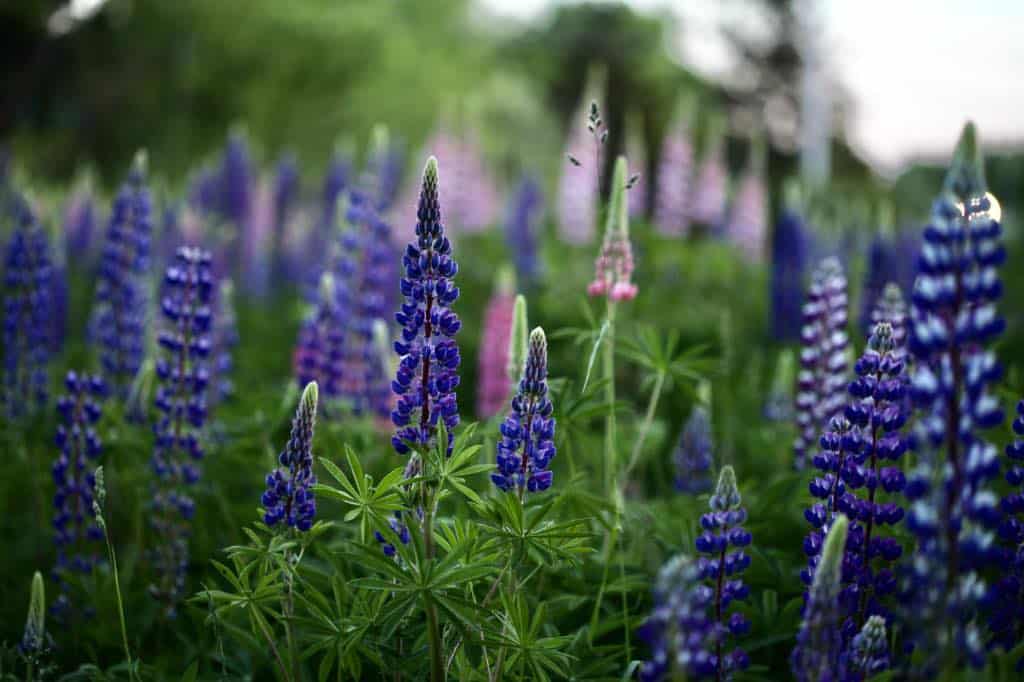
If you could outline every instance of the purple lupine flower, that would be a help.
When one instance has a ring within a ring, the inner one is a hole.
[[[361,183],[363,191],[367,193],[375,211],[382,216],[387,215],[394,205],[401,183],[404,158],[402,146],[394,142],[385,126],[378,125],[373,128],[371,148],[367,160],[363,179]]]
[[[620,156],[616,161],[604,237],[601,249],[595,263],[595,275],[586,292],[593,297],[606,296],[612,301],[621,301],[632,300],[638,294],[638,286],[631,281],[634,267],[633,253],[629,233],[629,221],[625,195],[627,190],[627,163],[625,157]]]
[[[903,519],[904,510],[897,501],[881,502],[878,494],[898,495],[905,486],[905,476],[898,466],[881,466],[886,459],[897,463],[906,450],[906,442],[900,431],[907,419],[906,402],[905,353],[895,345],[891,324],[883,321],[875,326],[866,350],[855,366],[857,377],[848,387],[853,400],[842,417],[836,417],[821,439],[822,450],[812,458],[815,465],[824,474],[810,483],[811,494],[820,499],[804,514],[813,529],[805,540],[804,549],[809,558],[808,568],[800,573],[805,583],[810,586],[826,532],[838,513],[850,519],[843,566],[842,587],[838,604],[843,652],[848,651],[852,639],[870,616],[891,617],[886,601],[896,590],[896,579],[892,564],[902,555],[901,547],[895,538],[879,533],[885,525],[894,525]],[[867,489],[866,500],[857,496],[862,487]]]
[[[703,555],[698,561],[700,576],[713,590],[713,627],[706,643],[710,656],[708,661],[717,680],[731,679],[734,672],[749,667],[749,659],[746,653],[738,647],[726,652],[727,643],[749,632],[750,624],[741,612],[728,613],[728,607],[732,602],[745,599],[750,591],[739,576],[750,564],[751,558],[744,550],[751,542],[751,534],[741,526],[748,516],[742,505],[734,471],[730,465],[722,468],[714,494],[709,501],[711,511],[701,516],[702,533],[695,541],[696,551]]]
[[[887,284],[897,279],[899,266],[894,243],[880,235],[876,234],[869,245],[867,256],[867,265],[861,295],[860,326],[865,333],[869,333],[874,324],[872,317]]]
[[[516,394],[512,399],[511,410],[500,428],[502,437],[497,446],[497,471],[491,475],[493,483],[503,491],[517,491],[521,498],[527,492],[539,492],[548,489],[552,482],[552,473],[548,467],[556,452],[554,441],[555,421],[552,415],[553,405],[548,395],[547,374],[547,344],[544,329],[537,327],[531,332],[525,369]]]
[[[240,277],[245,290],[250,295],[256,297],[265,297],[271,289],[271,279],[274,260],[274,239],[276,239],[276,214],[278,208],[275,204],[277,198],[269,180],[265,178],[254,183],[248,195],[251,202],[245,217],[246,222],[239,227],[241,235],[239,247],[240,255]]]
[[[347,217],[350,227],[342,236],[342,257],[337,268],[338,279],[344,282],[347,308],[341,370],[341,397],[348,399],[355,414],[369,413],[386,419],[390,412],[390,382],[385,359],[378,350],[374,336],[374,325],[379,322],[386,323],[394,307],[393,284],[396,278],[397,251],[392,244],[390,225],[378,216],[370,198],[358,192],[351,192]]]
[[[64,211],[63,230],[68,251],[75,254],[81,258],[92,251],[94,238],[99,217],[92,192],[87,189],[81,189],[70,196]]]
[[[399,282],[404,301],[394,319],[402,327],[401,338],[395,342],[394,349],[400,360],[392,388],[398,399],[391,416],[396,429],[392,439],[393,448],[401,455],[413,449],[433,447],[438,421],[443,419],[447,434],[447,449],[450,454],[454,436],[453,431],[459,420],[456,390],[459,383],[458,369],[460,357],[455,337],[462,323],[451,308],[460,291],[452,282],[459,269],[451,254],[451,246],[442,224],[438,192],[438,170],[436,158],[430,157],[425,166],[417,214],[416,239],[408,244],[403,259],[404,275]]]
[[[301,282],[305,294],[311,300],[316,298],[318,285],[321,275],[332,268],[335,255],[336,230],[338,223],[339,203],[343,198],[344,192],[351,182],[351,161],[348,154],[340,146],[336,146],[328,163],[322,183],[319,213],[306,238],[304,258],[314,266],[301,269],[305,281]],[[326,391],[325,395],[332,395]]]
[[[704,154],[696,177],[690,202],[692,221],[703,224],[709,231],[716,231],[724,224],[729,178],[724,156],[725,151],[724,140],[717,126],[710,126],[709,131],[709,140],[705,147]]]
[[[209,385],[207,397],[208,408],[212,411],[218,405],[234,395],[234,384],[231,377],[234,366],[234,351],[239,342],[234,297],[234,287],[231,279],[223,279],[219,284],[214,307],[214,321],[212,326],[209,371]]]
[[[908,332],[908,310],[901,289],[897,284],[889,281],[885,286],[870,316],[872,327],[880,322],[886,322],[891,325],[893,338],[896,347],[907,354]]]
[[[270,279],[274,285],[283,282],[288,270],[285,247],[285,235],[289,221],[299,197],[300,181],[298,162],[293,154],[286,154],[280,158],[276,165],[273,184],[272,199],[272,225],[273,235],[270,247],[271,270]]]
[[[846,516],[839,514],[831,524],[824,542],[804,607],[803,620],[791,658],[791,668],[798,682],[838,682],[845,679],[842,663],[842,636],[839,628],[840,616],[839,602],[848,522]]]
[[[565,167],[560,180],[558,191],[558,236],[566,243],[577,246],[589,244],[593,240],[600,197],[600,184],[603,161],[601,150],[607,137],[607,128],[602,130],[603,124],[596,99],[591,101],[588,108],[581,107],[571,121],[566,152],[571,164]],[[585,116],[587,120],[586,128],[581,125]]]
[[[999,544],[993,551],[992,562],[1000,573],[987,594],[986,603],[990,628],[993,634],[992,645],[1010,651],[1020,642],[1020,633],[1024,627],[1024,399],[1016,405],[1016,415],[1012,423],[1015,439],[1004,449],[1010,461],[1005,474],[1006,481],[1011,487],[1011,491],[1004,496],[1000,503],[1001,520],[998,529]],[[1018,672],[1024,665],[1024,658],[1017,660]]]
[[[304,386],[315,381],[323,390],[325,401],[339,398],[342,393],[342,375],[345,335],[345,301],[340,286],[332,273],[326,272],[321,277],[318,300],[300,328],[293,359],[294,372],[299,386]]]
[[[474,234],[482,232],[494,222],[497,213],[499,200],[498,191],[492,178],[475,131],[471,130],[455,143],[454,166],[445,166],[450,179],[446,196],[446,211],[451,234],[463,233]]]
[[[908,603],[909,637],[925,654],[919,665],[926,672],[939,668],[938,653],[955,649],[973,668],[984,666],[984,644],[977,619],[987,589],[979,571],[990,556],[994,531],[1001,520],[996,497],[987,485],[1000,472],[996,448],[984,439],[981,431],[1002,423],[1003,413],[989,388],[1001,375],[1001,367],[989,346],[1006,325],[995,308],[1003,290],[997,269],[1005,259],[999,223],[990,212],[993,200],[986,194],[983,167],[972,124],[965,128],[940,198],[933,205],[931,224],[926,228],[912,300],[910,347],[915,359],[911,395],[920,411],[915,439],[918,465],[908,478],[907,495],[913,502],[908,511],[907,525],[917,538],[917,553],[909,567],[904,603]]]
[[[732,204],[726,231],[729,240],[736,245],[750,262],[759,263],[764,259],[765,243],[767,232],[767,193],[764,176],[763,144],[758,141],[752,141],[748,165],[741,178]]]
[[[627,135],[626,150],[627,158],[631,159],[635,168],[639,168],[642,172],[646,173],[648,167],[645,141],[643,132],[642,117],[631,116],[627,128]],[[648,195],[647,182],[643,178],[632,187],[628,197],[629,218],[636,220],[644,218],[647,213]]]
[[[532,177],[524,176],[510,199],[505,226],[506,243],[511,252],[516,271],[517,280],[525,287],[537,281],[541,274],[541,264],[539,259],[538,248],[540,220],[543,214],[543,196],[539,185]]]
[[[50,247],[46,232],[38,223],[28,203],[22,197],[15,197],[15,226],[5,252],[3,332],[3,372],[0,396],[5,414],[10,419],[20,418],[43,408],[47,402],[49,386],[50,339],[53,333],[53,272]]]
[[[690,135],[690,116],[685,107],[681,107],[680,111],[662,142],[657,172],[654,215],[654,220],[658,230],[662,235],[670,237],[680,237],[686,234],[689,228],[690,212],[691,184],[693,179],[694,153]]]
[[[312,526],[316,511],[315,497],[313,489],[317,481],[313,468],[312,446],[317,409],[318,389],[316,381],[305,385],[292,425],[290,439],[278,458],[278,465],[266,478],[267,488],[260,499],[264,510],[264,521],[270,528],[280,523],[303,532],[308,531]]]
[[[802,303],[810,245],[810,237],[806,224],[794,204],[789,202],[779,216],[772,238],[771,288],[772,332],[776,340],[785,342],[799,340],[802,320]]]
[[[847,304],[846,281],[837,259],[829,258],[822,262],[813,274],[803,311],[804,324],[801,335],[802,344],[795,402],[795,408],[798,434],[794,444],[794,465],[798,470],[806,467],[808,451],[816,441],[821,429],[830,424],[832,418],[842,412],[847,378]]]
[[[188,489],[198,481],[200,474],[199,464],[204,456],[201,435],[207,416],[206,392],[209,379],[210,332],[212,327],[211,303],[214,285],[210,270],[211,254],[192,247],[178,248],[174,264],[167,268],[164,281],[165,290],[161,303],[164,325],[157,338],[162,353],[154,365],[158,382],[154,403],[160,413],[154,426],[155,440],[152,465],[157,484],[151,505],[151,524],[156,537],[151,556],[158,582],[150,587],[151,594],[163,603],[169,618],[175,615],[177,602],[184,592],[189,553],[188,540],[195,505]]]
[[[890,668],[890,657],[888,644],[886,636],[886,626],[885,619],[876,615],[868,618],[859,632],[853,638],[841,666],[846,669],[849,676],[855,680],[862,680],[876,675]]]
[[[477,398],[476,411],[479,418],[486,419],[497,415],[509,399],[513,379],[508,373],[510,345],[512,335],[515,302],[514,285],[506,270],[503,277],[500,272],[495,291],[487,305],[484,315],[483,326],[479,352]]]
[[[697,677],[714,675],[715,667],[705,646],[716,626],[708,612],[714,598],[714,591],[702,582],[699,564],[686,555],[678,555],[669,560],[659,571],[654,590],[655,608],[639,630],[640,637],[651,647],[652,657],[641,665],[638,678],[643,682],[655,682],[692,676]]]
[[[100,265],[93,322],[94,335],[100,346],[99,353],[104,376],[116,398],[123,401],[127,399],[131,385],[142,363],[145,350],[145,335],[148,293],[146,278],[150,268],[150,246],[152,227],[152,198],[145,182],[145,159],[140,154],[113,203]]]
[[[255,173],[247,136],[242,130],[235,130],[230,134],[222,156],[217,178],[218,200],[217,208],[223,217],[234,224],[241,233],[245,233],[245,227],[249,219],[252,205],[252,194],[255,184]]]
[[[713,456],[713,444],[710,417],[707,408],[701,405],[695,405],[683,428],[674,456],[675,474],[675,487],[677,491],[694,495],[705,492],[711,488],[711,471]]]
[[[62,422],[57,426],[56,443],[61,452],[51,468],[55,485],[53,523],[57,556],[53,574],[60,587],[60,594],[50,608],[55,615],[66,616],[72,604],[71,593],[73,576],[90,574],[99,557],[95,543],[102,539],[102,531],[95,522],[93,511],[93,497],[95,481],[93,476],[94,464],[101,451],[101,441],[94,428],[101,415],[102,402],[106,394],[105,384],[99,376],[81,375],[69,370],[65,379],[66,394],[58,398],[57,409]]]

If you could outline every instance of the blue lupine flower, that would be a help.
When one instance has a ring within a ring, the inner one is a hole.
[[[264,522],[272,527],[280,523],[303,532],[311,529],[316,511],[315,497],[312,488],[317,482],[313,469],[312,445],[317,408],[318,387],[315,381],[305,387],[293,420],[289,441],[278,457],[279,466],[266,477],[267,488],[260,499],[264,509]]]
[[[319,299],[314,308],[301,326],[294,356],[294,368],[298,385],[304,386],[316,380],[323,392],[325,399],[335,399],[341,396],[345,336],[346,304],[340,286],[332,273],[326,271],[321,278]]]
[[[280,283],[289,269],[286,261],[285,236],[289,217],[298,197],[300,181],[297,161],[294,156],[289,154],[284,156],[278,161],[275,172],[272,200],[273,235],[271,245],[272,270],[271,277],[272,283]]]
[[[751,558],[744,550],[751,542],[751,534],[741,526],[747,519],[746,510],[742,507],[733,467],[725,466],[722,470],[714,493],[709,500],[711,512],[701,516],[702,533],[695,541],[697,552],[703,555],[698,561],[700,576],[714,591],[713,603],[714,623],[707,642],[709,662],[717,679],[730,679],[735,671],[747,669],[750,661],[746,653],[738,647],[725,653],[726,642],[746,634],[751,626],[741,612],[728,613],[728,607],[733,601],[746,599],[750,591],[739,576],[750,564]]]
[[[462,323],[450,307],[458,298],[459,290],[452,281],[459,269],[451,254],[451,246],[442,225],[438,193],[438,172],[436,159],[431,157],[425,166],[417,215],[416,240],[408,244],[403,258],[404,276],[400,282],[401,293],[405,300],[395,318],[402,328],[401,337],[393,346],[400,359],[391,390],[399,397],[391,418],[397,429],[391,441],[398,454],[408,453],[411,449],[433,447],[438,420],[443,420],[448,436],[449,454],[454,438],[454,429],[459,421],[456,391],[459,382],[458,369],[460,357],[455,337]]]
[[[225,219],[233,223],[242,232],[249,220],[252,206],[252,195],[255,175],[247,138],[242,130],[233,130],[229,137],[223,153],[217,179],[219,194],[218,210]]]
[[[833,521],[823,544],[820,560],[817,564],[804,609],[803,620],[791,658],[791,668],[798,682],[826,682],[844,680],[842,666],[842,635],[840,631],[841,614],[839,603],[848,521],[844,515],[839,515]]]
[[[93,502],[95,461],[101,453],[101,441],[94,428],[101,415],[102,402],[106,395],[106,386],[99,376],[81,375],[69,370],[65,380],[66,394],[58,399],[57,408],[62,422],[57,426],[56,441],[60,454],[51,468],[55,486],[53,523],[57,556],[53,574],[60,587],[60,594],[51,608],[55,615],[65,616],[71,605],[71,583],[73,575],[88,575],[99,560],[96,543],[102,539],[102,531],[96,523],[93,513]]]
[[[887,284],[898,279],[901,265],[894,241],[876,233],[868,247],[866,267],[860,301],[860,326],[863,333],[869,334],[874,324],[872,316]]]
[[[46,609],[45,604],[45,586],[42,575],[38,570],[33,575],[31,587],[29,608],[25,626],[22,637],[17,646],[18,653],[26,659],[31,668],[39,669],[40,660],[46,652],[46,648],[49,643],[50,638],[45,628]]]
[[[659,572],[654,591],[655,608],[640,630],[640,637],[651,646],[652,656],[640,668],[639,679],[645,682],[656,682],[685,676],[704,677],[714,675],[715,667],[706,645],[716,627],[708,611],[714,600],[714,591],[702,582],[699,564],[686,555],[678,555],[667,562]]]
[[[908,328],[909,320],[908,311],[902,291],[898,284],[889,281],[885,286],[870,315],[872,329],[880,322],[887,322],[892,328],[892,337],[896,350],[907,356]]]
[[[927,672],[939,668],[938,653],[955,649],[977,668],[984,664],[984,646],[977,619],[986,589],[978,570],[991,554],[993,531],[1001,520],[996,497],[987,484],[1000,471],[997,450],[982,437],[981,431],[1003,422],[1003,412],[988,388],[1001,376],[1001,368],[989,346],[1006,325],[995,308],[1003,290],[997,270],[1005,258],[999,223],[989,213],[991,201],[985,190],[983,166],[972,125],[966,126],[942,194],[933,206],[931,224],[925,229],[913,299],[910,346],[915,358],[911,395],[921,411],[917,427],[918,466],[908,478],[907,495],[914,500],[908,511],[907,526],[917,536],[917,554],[908,567],[905,602],[914,606],[908,610],[909,635],[924,654],[921,667]]]
[[[140,156],[136,160],[126,182],[113,202],[105,244],[102,252],[93,323],[94,335],[100,346],[99,353],[104,375],[116,397],[126,401],[133,380],[142,364],[145,350],[145,334],[148,294],[146,276],[149,270],[150,246],[152,227],[152,201],[149,189],[145,185],[145,158]]]
[[[847,374],[847,305],[846,280],[837,259],[829,258],[824,260],[814,272],[803,309],[804,324],[801,335],[802,346],[795,401],[795,408],[798,434],[794,444],[794,464],[797,469],[805,468],[809,449],[816,442],[818,435],[843,408]]]
[[[900,431],[907,418],[904,399],[906,388],[904,353],[895,346],[891,324],[882,321],[875,326],[864,354],[855,365],[856,379],[848,385],[852,400],[841,417],[836,417],[821,439],[822,450],[813,458],[813,464],[824,473],[809,484],[813,496],[822,499],[804,513],[813,529],[803,544],[810,561],[800,577],[810,586],[828,528],[840,512],[850,519],[843,563],[842,587],[837,607],[844,654],[849,650],[850,643],[868,617],[874,615],[889,616],[884,600],[895,592],[897,580],[890,564],[901,556],[901,547],[895,538],[881,535],[879,531],[886,525],[894,525],[903,519],[904,509],[896,502],[880,502],[879,493],[891,495],[901,492],[906,484],[904,474],[898,466],[881,466],[887,460],[897,463],[907,449]],[[858,497],[858,491],[866,487],[866,499]]]
[[[1002,516],[998,530],[999,545],[993,551],[993,563],[1000,574],[991,587],[987,600],[987,607],[994,645],[1009,651],[1019,643],[1020,633],[1024,627],[1024,399],[1017,404],[1012,427],[1016,438],[1004,450],[1010,461],[1004,477],[1012,490],[1002,498],[1000,505]],[[1017,662],[1018,671],[1024,666],[1024,657]]]
[[[404,158],[402,147],[391,138],[385,126],[378,125],[373,128],[371,145],[361,186],[368,196],[374,210],[382,215],[387,214],[393,206],[401,183]]]
[[[542,214],[543,198],[539,185],[531,177],[524,177],[510,200],[505,225],[505,236],[507,245],[511,251],[518,281],[525,286],[535,282],[540,275],[540,263],[538,253],[538,224]]]
[[[18,418],[42,408],[47,402],[49,383],[50,338],[53,332],[53,302],[51,253],[46,233],[39,225],[25,199],[18,198],[15,203],[15,228],[6,249],[4,276],[3,349],[2,405],[7,418]]]
[[[710,417],[707,409],[701,405],[695,405],[685,424],[674,456],[675,474],[675,489],[681,492],[694,495],[705,492],[711,488],[711,471],[713,455],[713,444]]]
[[[225,279],[220,282],[216,298],[214,321],[212,329],[210,355],[208,405],[211,410],[220,403],[234,395],[234,384],[231,377],[234,366],[233,352],[239,342],[234,297],[234,288],[231,279]]]
[[[525,369],[508,415],[500,427],[502,437],[497,446],[497,472],[490,475],[494,484],[503,491],[515,490],[522,496],[526,491],[535,492],[546,490],[552,484],[552,473],[548,467],[556,452],[554,441],[555,421],[552,416],[553,406],[548,394],[547,375],[547,344],[544,329],[537,327],[531,332]]]
[[[389,371],[374,339],[374,326],[382,322],[387,325],[395,304],[393,286],[397,273],[397,253],[391,242],[391,228],[378,214],[367,196],[359,192],[351,192],[346,218],[350,226],[342,236],[341,257],[336,268],[338,279],[344,282],[347,302],[340,397],[347,399],[355,414],[369,413],[386,419],[391,409],[391,399]]]
[[[888,644],[886,637],[886,627],[884,618],[875,615],[868,618],[858,634],[853,637],[847,654],[841,665],[845,668],[850,678],[860,680],[876,675],[888,669],[890,665],[890,658]]]
[[[189,523],[194,513],[194,502],[187,490],[200,479],[199,465],[204,455],[200,437],[207,415],[206,393],[209,381],[210,332],[212,327],[211,303],[214,285],[210,270],[210,254],[191,247],[181,247],[176,254],[175,263],[166,270],[165,291],[161,304],[165,325],[157,337],[162,353],[155,366],[159,383],[154,402],[159,414],[154,426],[155,440],[152,466],[156,479],[156,490],[153,497],[151,523],[158,540],[154,543],[152,559],[159,583],[150,588],[153,596],[165,602],[168,615],[174,615],[176,602],[183,592],[188,559]]]
[[[801,308],[810,253],[810,236],[806,225],[796,206],[787,206],[780,214],[772,235],[771,250],[771,275],[770,290],[772,310],[772,334],[777,341],[794,341],[800,338],[802,315]]]

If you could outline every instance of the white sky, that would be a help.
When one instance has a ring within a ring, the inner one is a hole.
[[[941,157],[948,154],[964,121],[970,118],[978,124],[983,144],[1024,143],[1024,2],[1020,0],[820,0],[826,26],[824,40],[829,54],[830,68],[853,97],[855,110],[847,125],[847,137],[856,149],[881,168],[891,170],[916,157]],[[682,30],[676,50],[682,62],[698,72],[712,77],[729,69],[730,55],[716,28],[728,21],[756,22],[759,18],[740,0],[626,0],[637,10],[668,11],[680,17]],[[535,18],[554,5],[577,0],[478,0],[495,13],[523,19]]]

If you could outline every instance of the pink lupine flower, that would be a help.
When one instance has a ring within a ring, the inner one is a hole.
[[[620,156],[616,161],[611,190],[611,197],[603,242],[598,256],[595,261],[595,277],[586,290],[591,297],[606,296],[613,302],[632,300],[638,294],[638,288],[631,280],[634,267],[634,262],[631,243],[629,237],[629,224],[626,195],[627,187],[627,163],[625,157]]]
[[[514,288],[511,276],[501,275],[494,294],[487,305],[484,318],[478,365],[477,416],[482,419],[492,417],[500,412],[511,395],[511,381],[508,370],[509,351],[515,303]]]
[[[662,143],[658,167],[654,212],[654,219],[658,232],[665,236],[677,237],[685,235],[689,228],[690,212],[690,195],[693,179],[694,154],[690,136],[689,117],[685,112],[673,122]]]
[[[760,262],[764,256],[766,231],[766,217],[765,213],[766,193],[762,174],[753,168],[748,168],[741,179],[733,204],[727,231],[728,237],[744,254],[751,262]]]

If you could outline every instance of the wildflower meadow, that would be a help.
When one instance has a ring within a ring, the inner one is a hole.
[[[298,682],[338,680],[798,680],[802,682],[1024,679],[1024,339],[1020,172],[986,159],[985,130],[967,120],[949,134],[941,164],[915,182],[815,183],[781,163],[763,130],[740,134],[726,104],[673,87],[656,135],[613,71],[597,59],[582,69],[556,145],[524,145],[538,165],[507,160],[484,141],[507,133],[458,103],[431,112],[432,132],[418,138],[384,116],[327,140],[316,160],[278,148],[242,124],[218,130],[215,144],[183,173],[138,135],[134,152],[84,181],[48,177],[22,142],[0,148],[3,332],[0,384],[1,680],[272,680]]]

